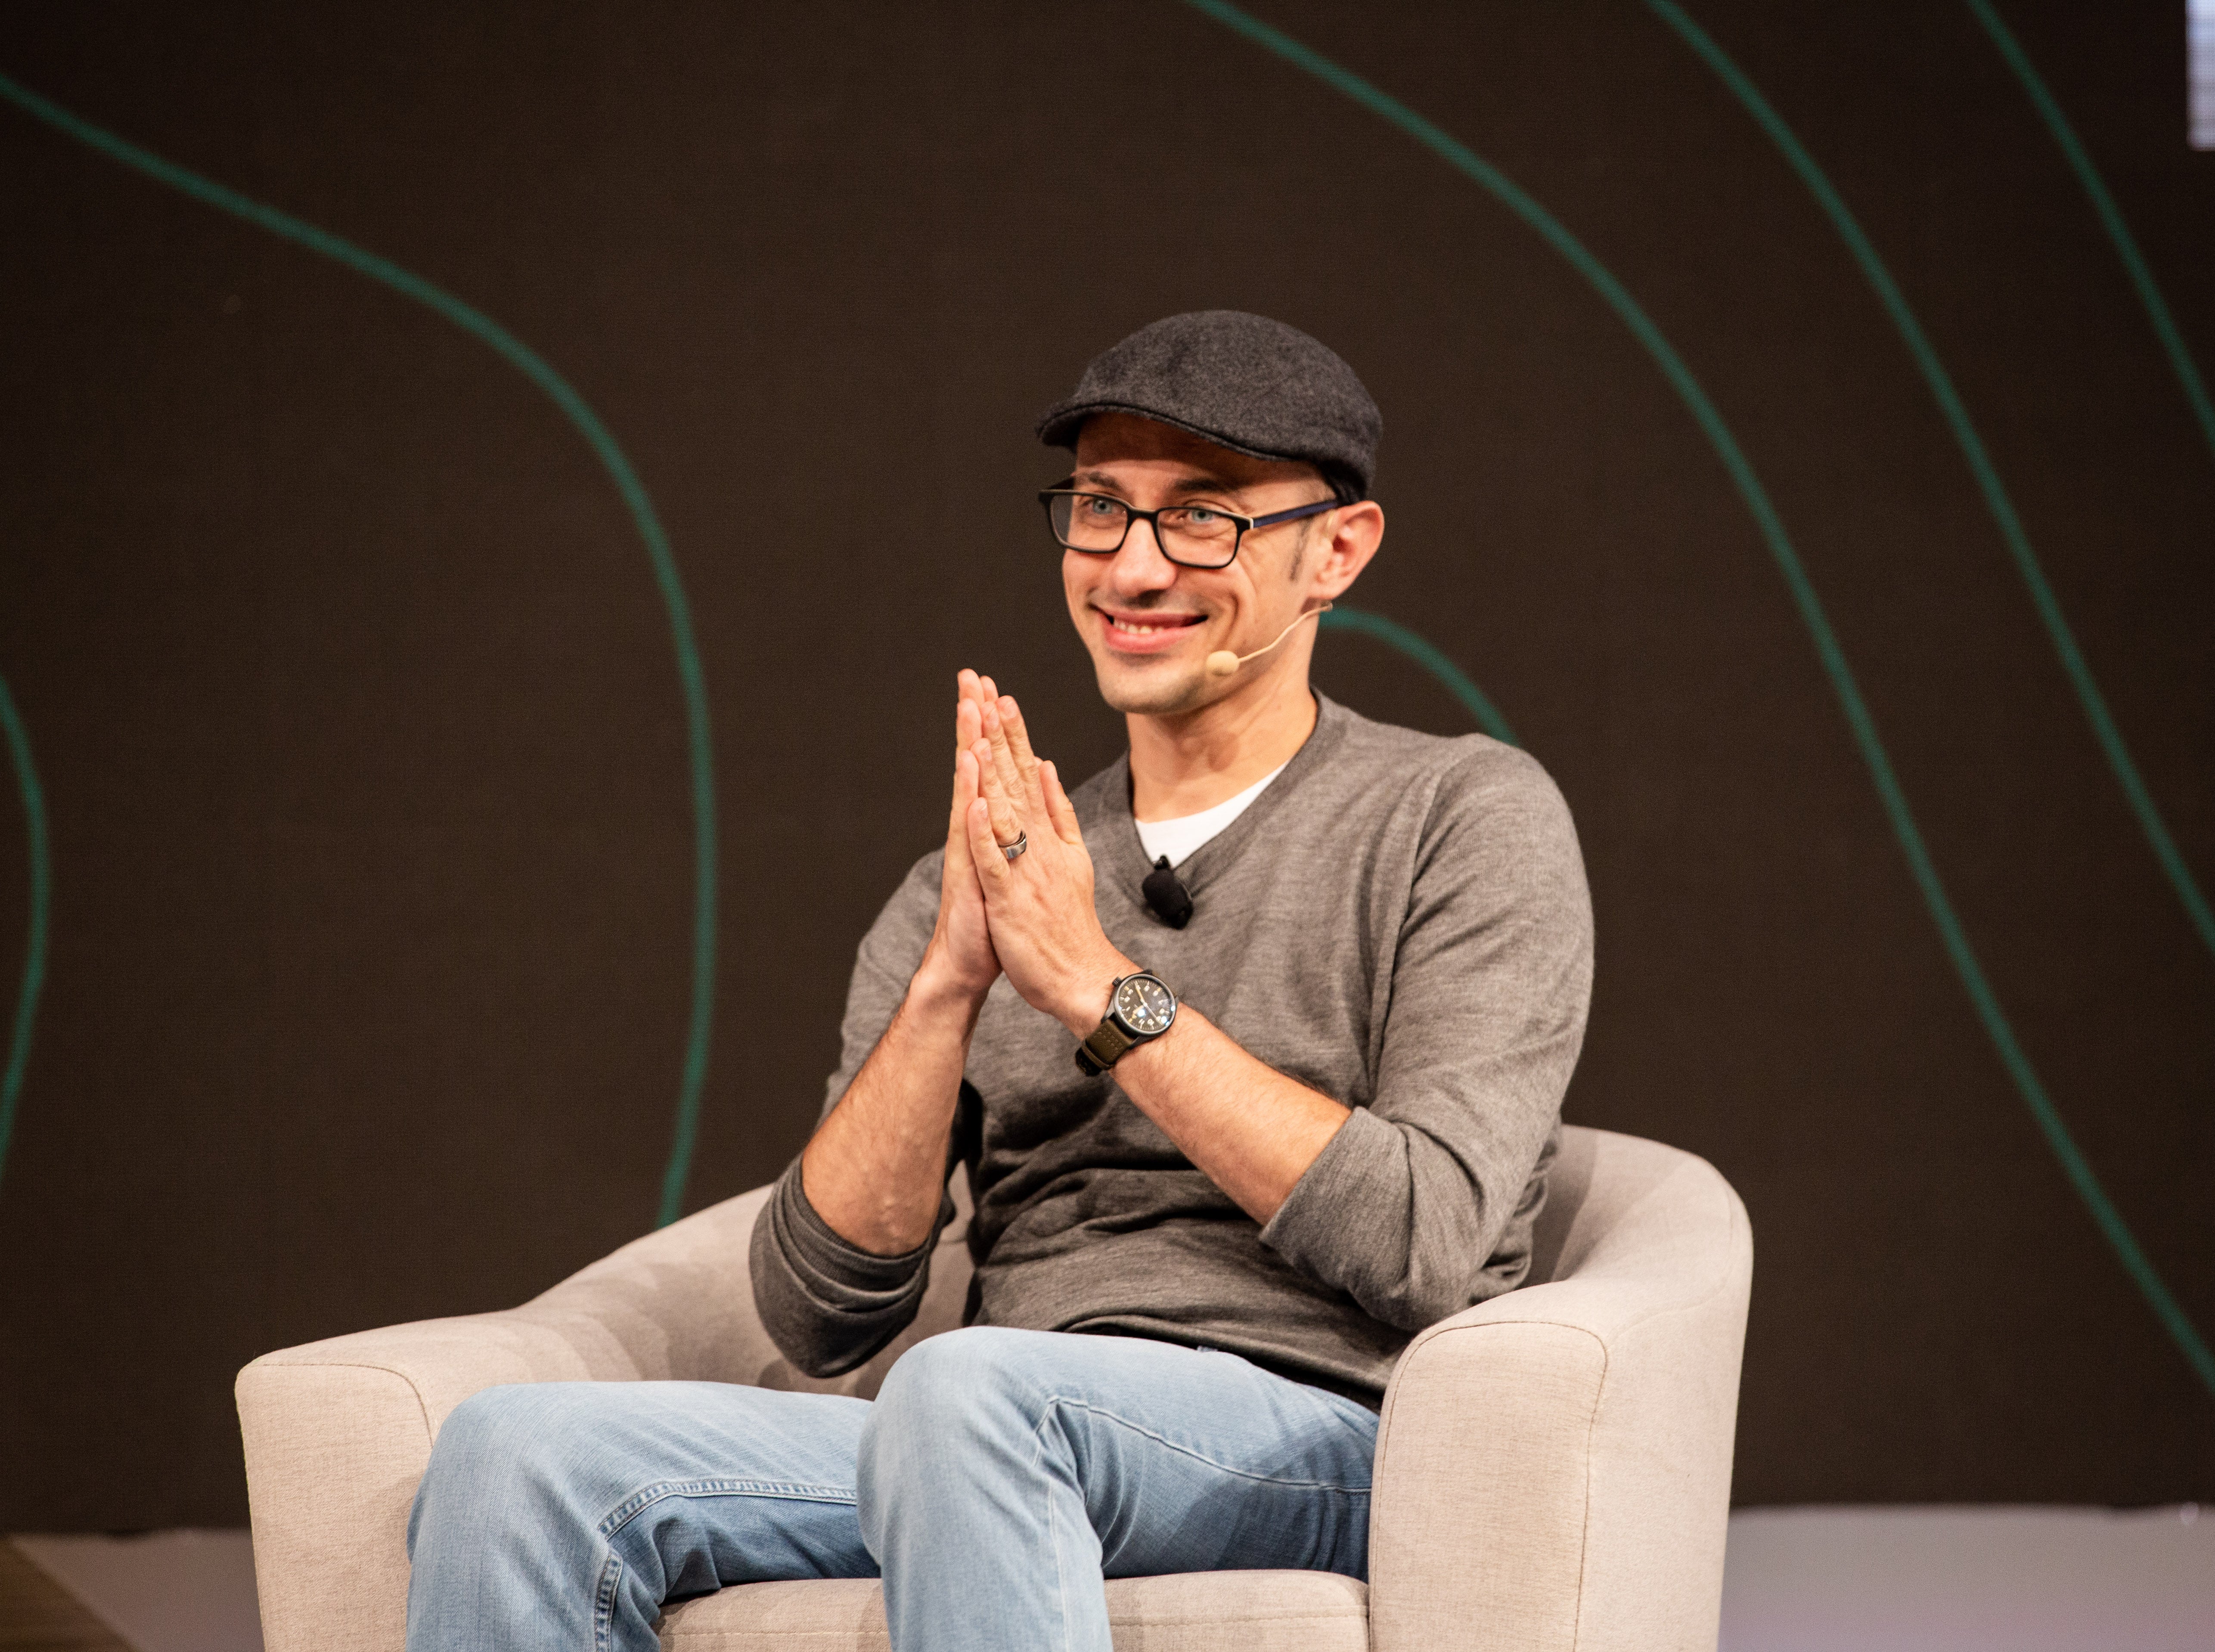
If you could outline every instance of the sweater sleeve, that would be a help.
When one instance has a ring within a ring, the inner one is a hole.
[[[1533,758],[1488,743],[1441,777],[1418,842],[1411,894],[1397,939],[1386,1022],[1371,1105],[1355,1108],[1263,1230],[1262,1240],[1308,1276],[1350,1295],[1372,1317],[1411,1332],[1521,1283],[1565,1091],[1582,1043],[1593,968],[1592,918],[1581,857],[1565,801]]]
[[[850,1244],[826,1225],[807,1201],[797,1158],[782,1173],[752,1232],[749,1261],[757,1308],[774,1342],[796,1367],[810,1376],[834,1376],[862,1364],[911,1323],[928,1287],[928,1261],[940,1230],[954,1213],[952,1200],[943,1196],[930,1236],[915,1251],[895,1256],[878,1256]],[[936,921],[941,855],[935,853],[917,864],[874,922],[858,950],[842,1026],[842,1062],[827,1084],[823,1115],[836,1107],[881,1036],[905,993]]]

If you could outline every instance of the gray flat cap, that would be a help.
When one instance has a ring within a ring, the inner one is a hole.
[[[1368,496],[1382,426],[1380,411],[1353,370],[1333,351],[1288,325],[1245,312],[1220,310],[1184,313],[1151,323],[1101,354],[1088,365],[1073,395],[1048,410],[1036,432],[1046,445],[1073,448],[1084,420],[1110,410],[1133,414],[1176,427],[1228,448],[1258,458],[1310,462],[1341,491],[1358,499]]]

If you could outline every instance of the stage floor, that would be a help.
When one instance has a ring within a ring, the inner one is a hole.
[[[1732,1518],[1721,1652],[2207,1652],[2215,1648],[2215,1514],[2191,1505],[2138,1511],[2035,1508],[1796,1508],[1742,1510]],[[245,1532],[166,1532],[132,1537],[17,1537],[8,1563],[0,1569],[0,1649],[18,1652],[261,1652],[250,1551]]]

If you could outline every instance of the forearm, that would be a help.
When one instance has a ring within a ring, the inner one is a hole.
[[[1114,1068],[1115,1080],[1134,1104],[1163,1130],[1190,1161],[1258,1223],[1266,1225],[1347,1119],[1349,1108],[1265,1065],[1200,1013],[1184,1004],[1169,1031],[1127,1052]],[[1096,1027],[1100,1015],[1083,1010],[1080,994],[1062,1018],[1081,1039]],[[1097,995],[1105,1007],[1106,977]]]
[[[1114,1070],[1122,1089],[1195,1165],[1257,1222],[1266,1225],[1346,1121],[1348,1108],[1266,1066],[1196,1011],[1182,1006],[1169,1032],[1126,1054]]]
[[[946,1154],[971,1035],[983,998],[951,979],[933,953],[928,954],[879,1043],[802,1154],[801,1186],[809,1205],[826,1226],[848,1243],[874,1256],[898,1256],[914,1250],[929,1237],[937,1217],[947,1174]]]
[[[1017,992],[1083,1040],[1095,1030],[1106,1010],[1112,981],[1138,968],[1106,937],[1095,905],[1093,869],[1077,817],[1052,764],[1035,760],[1012,697],[983,707],[985,734],[967,752],[979,776],[978,800],[966,806],[967,839],[997,959]],[[1125,1053],[1115,1072],[1123,1090],[1199,1169],[1258,1221],[1267,1224],[1349,1116],[1347,1108],[1265,1066],[1195,1011],[1186,1008],[1166,1034]],[[1010,863],[1001,848],[1022,833],[1030,839],[1026,856]]]

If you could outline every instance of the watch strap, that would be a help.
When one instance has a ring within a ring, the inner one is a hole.
[[[1123,1055],[1142,1041],[1126,1032],[1110,1015],[1077,1047],[1076,1054],[1077,1066],[1089,1076],[1100,1076],[1108,1071]]]
[[[1167,992],[1166,984],[1144,969],[1111,981],[1108,1010],[1098,1027],[1079,1044],[1074,1054],[1077,1066],[1089,1077],[1101,1076],[1133,1047],[1159,1036],[1167,1028],[1150,1033],[1135,1029],[1121,1018],[1115,1007],[1121,989],[1127,981],[1142,977],[1153,980]],[[1170,1020],[1175,1019],[1175,999],[1172,992]]]

